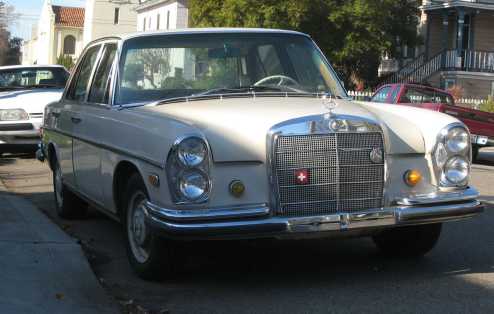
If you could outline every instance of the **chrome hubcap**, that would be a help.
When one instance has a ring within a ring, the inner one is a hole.
[[[139,263],[144,263],[148,260],[150,251],[149,244],[149,233],[147,229],[145,221],[146,213],[144,207],[146,200],[146,196],[141,192],[137,192],[132,198],[127,213],[127,232],[131,249],[134,256]]]

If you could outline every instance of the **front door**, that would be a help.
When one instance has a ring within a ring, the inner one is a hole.
[[[85,102],[79,104],[79,116],[81,128],[81,140],[74,140],[74,165],[77,184],[81,191],[99,205],[103,205],[104,192],[104,188],[101,183],[102,179],[101,163],[104,146],[105,133],[110,132],[107,128],[108,123],[105,123],[105,119],[108,115],[109,105],[109,90],[111,79],[111,72],[115,57],[117,46],[115,43],[108,43],[103,45],[99,59],[93,71],[93,75],[87,97]]]
[[[71,124],[73,128],[72,141],[72,158],[76,188],[79,192],[90,199],[96,202],[100,199],[97,186],[97,182],[99,182],[100,168],[100,158],[97,151],[87,149],[88,145],[93,139],[89,138],[86,131],[87,122],[84,117],[87,106],[87,101],[91,79],[97,63],[102,47],[98,44],[89,48],[84,55],[82,62],[78,68],[75,80],[70,89],[67,98],[66,108],[67,122]],[[93,184],[88,184],[88,182],[93,182]]]

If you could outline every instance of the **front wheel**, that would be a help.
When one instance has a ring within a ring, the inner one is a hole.
[[[123,216],[125,231],[127,253],[130,265],[140,278],[147,280],[158,280],[169,276],[173,273],[174,267],[175,243],[158,237],[152,234],[146,224],[146,211],[144,205],[148,198],[145,186],[141,178],[138,174],[133,174],[128,182],[126,193],[125,212]]]
[[[442,227],[442,224],[433,224],[413,226],[404,227],[400,227],[383,231],[373,237],[373,239],[377,247],[386,255],[402,257],[420,257],[426,254],[434,248],[439,239]]]

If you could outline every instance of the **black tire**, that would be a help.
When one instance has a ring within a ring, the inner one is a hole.
[[[434,248],[439,239],[442,227],[442,224],[432,224],[394,228],[383,231],[373,237],[374,242],[381,252],[388,256],[403,257],[422,257]]]
[[[476,145],[472,145],[472,161],[474,162],[478,161],[478,159],[479,151],[480,147]]]
[[[138,276],[144,280],[159,281],[170,277],[175,273],[176,247],[175,242],[157,236],[150,231],[145,222],[144,212],[140,211],[140,207],[148,198],[148,193],[140,175],[136,173],[131,176],[128,182],[122,209],[122,219],[124,230],[126,247],[129,263]]]
[[[65,219],[80,219],[85,217],[87,213],[88,208],[88,204],[69,190],[63,182],[61,174],[61,169],[59,164],[56,159],[53,163],[53,185],[55,206],[58,216]]]

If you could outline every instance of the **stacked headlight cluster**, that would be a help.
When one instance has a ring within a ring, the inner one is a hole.
[[[14,121],[25,120],[29,120],[29,116],[27,112],[25,110],[21,109],[1,109],[0,112],[0,121]]]
[[[440,186],[445,187],[465,187],[468,183],[470,172],[470,162],[471,156],[470,145],[470,136],[468,131],[462,124],[456,123],[443,129],[438,136],[438,140],[434,154],[434,158],[436,170],[436,174],[439,181]]]
[[[199,203],[207,201],[211,187],[209,174],[210,160],[210,156],[207,143],[201,138],[196,136],[192,136],[183,139],[177,140],[168,157],[167,164],[167,172],[170,189],[174,202],[178,204]]]

